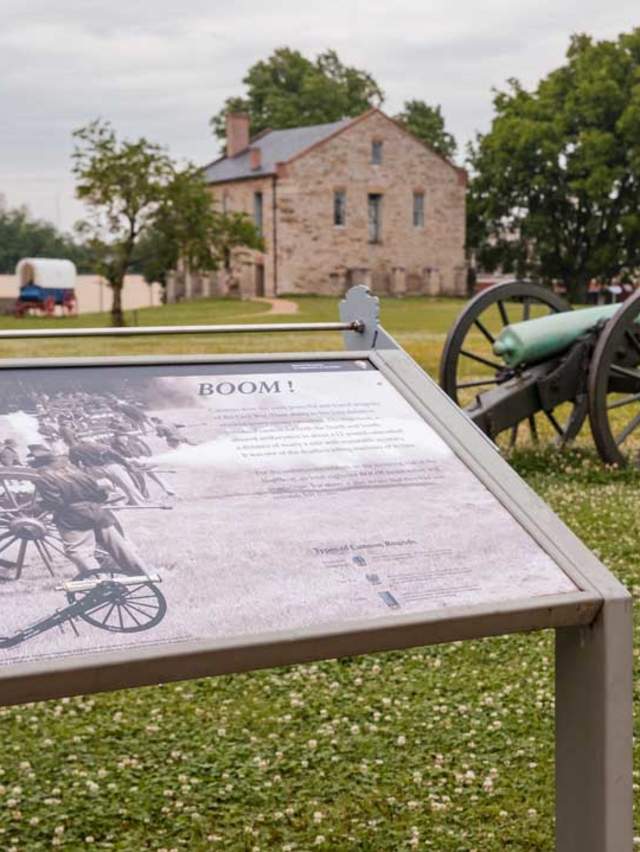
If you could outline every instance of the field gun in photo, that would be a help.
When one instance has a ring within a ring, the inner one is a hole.
[[[462,407],[477,426],[503,448],[513,448],[527,441],[535,443],[549,437],[562,447],[577,437],[587,416],[599,455],[605,463],[621,466],[640,463],[640,292],[621,304],[573,310],[561,297],[541,285],[525,282],[511,282],[494,286],[477,295],[467,304],[448,334],[440,363],[440,384],[447,394]]]

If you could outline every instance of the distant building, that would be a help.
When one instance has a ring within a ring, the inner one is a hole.
[[[466,172],[447,161],[382,112],[374,108],[358,117],[316,126],[267,131],[250,140],[249,116],[239,113],[227,116],[227,153],[203,170],[216,202],[226,211],[243,211],[250,215],[265,237],[265,252],[238,252],[225,269],[209,276],[176,274],[168,284],[168,301],[206,295],[272,296],[284,293],[342,294],[352,284],[367,283],[379,294],[466,294],[466,268],[464,251]]]

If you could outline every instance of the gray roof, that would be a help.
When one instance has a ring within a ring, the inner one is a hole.
[[[205,167],[204,173],[207,184],[252,177],[258,177],[275,173],[277,163],[286,161],[307,148],[323,140],[350,123],[353,119],[345,118],[338,121],[325,124],[280,130],[270,131],[252,141],[250,146],[261,150],[261,169],[251,170],[249,148],[233,157],[224,156]]]

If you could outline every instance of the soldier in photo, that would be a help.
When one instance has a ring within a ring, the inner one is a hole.
[[[21,466],[22,464],[17,447],[17,442],[13,439],[9,438],[4,440],[0,448],[0,466],[7,467],[12,467]]]
[[[119,452],[129,458],[134,458],[152,455],[151,450],[147,443],[140,437],[139,431],[133,430],[122,420],[114,418],[109,421],[109,428],[111,433],[111,445]]]
[[[119,569],[134,574],[148,574],[147,567],[131,543],[125,538],[122,528],[107,504],[108,492],[89,474],[71,465],[64,457],[56,455],[53,450],[42,444],[33,444],[29,446],[28,464],[40,473],[35,485],[42,507],[50,512],[62,539],[66,556],[83,572],[99,570],[100,565],[96,557],[96,548],[101,547],[110,555]]]
[[[72,443],[68,452],[70,462],[77,467],[85,469],[98,479],[106,479],[125,494],[129,505],[139,505],[147,496],[144,478],[136,467],[129,460],[109,446],[100,442],[83,440]]]
[[[164,422],[159,417],[155,416],[150,418],[152,423],[154,424],[155,432],[158,437],[163,438],[171,449],[176,449],[182,444],[195,445],[195,443],[189,439],[182,433],[178,430],[184,428],[181,424],[175,424],[171,425]]]
[[[130,433],[125,424],[119,421],[112,421],[111,426],[113,433],[111,440],[111,445],[115,452],[125,457],[130,465],[135,471],[140,481],[138,487],[145,498],[149,499],[149,492],[146,483],[147,477],[158,485],[166,496],[175,496],[175,491],[168,487],[154,469],[153,465],[146,459],[142,459],[139,450],[140,439]]]
[[[125,417],[137,428],[144,433],[152,429],[151,420],[147,415],[141,403],[129,403],[112,395],[112,405],[117,413]]]

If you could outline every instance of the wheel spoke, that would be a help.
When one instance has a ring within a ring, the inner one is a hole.
[[[622,431],[615,439],[616,445],[619,447],[640,424],[640,413],[638,413],[627,425]]]
[[[477,317],[474,321],[474,323],[477,327],[482,333],[491,345],[493,345],[495,341],[495,338],[482,322]]]
[[[137,619],[128,603],[124,603],[121,608],[134,622],[138,627],[142,626],[142,622]]]
[[[150,620],[150,616],[153,617],[153,614],[139,609],[132,604],[128,601],[124,606],[124,608],[137,625],[140,626],[145,622],[138,621],[132,611],[136,612],[143,617],[145,621]]]
[[[618,408],[623,407],[632,403],[640,400],[640,393],[635,393],[637,394],[630,395],[607,405],[607,410],[612,410]]]
[[[145,615],[149,615],[149,612],[145,612],[145,609],[148,610],[154,611],[158,609],[157,600],[153,603],[140,602],[138,599],[130,600],[132,599],[127,598],[127,606],[134,606],[135,609]]]
[[[547,418],[554,428],[557,433],[561,438],[564,437],[564,431],[562,427],[554,416],[553,413],[545,410],[544,413]]]
[[[475,387],[497,384],[497,379],[487,379],[485,380],[479,380],[464,382],[456,385],[456,390]]]
[[[6,550],[11,546],[18,540],[17,536],[12,536],[11,539],[0,547],[0,553],[4,552]]]
[[[610,371],[615,374],[627,378],[631,378],[636,380],[640,383],[640,372],[631,368],[624,367],[620,365],[616,364],[611,364]]]
[[[15,498],[15,496],[11,490],[8,486],[6,480],[1,480],[2,485],[4,492],[13,508],[19,508],[18,504]]]
[[[460,349],[460,354],[470,359],[496,370],[501,370],[504,368],[500,364],[491,361],[485,358],[474,353],[464,349]]]
[[[527,321],[530,319],[531,307],[531,302],[526,296],[523,300],[523,318],[522,316],[523,321]]]
[[[111,615],[111,614],[116,607],[117,606],[116,602],[111,602],[110,606],[105,616],[100,622],[102,626],[105,626],[108,622]]]
[[[503,301],[498,301],[497,304],[500,315],[504,326],[506,326],[510,324],[509,318],[505,307]]]
[[[633,348],[640,354],[640,342],[638,338],[634,332],[628,329],[627,328],[625,335]]]
[[[43,563],[44,563],[51,576],[55,576],[55,573],[53,569],[53,562],[47,546],[44,541],[40,541],[36,540],[34,543]]]
[[[18,554],[16,560],[16,568],[17,572],[16,579],[20,577],[24,565],[28,542],[26,539],[22,539],[20,543],[19,548]]]
[[[46,545],[47,549],[50,549],[63,556],[66,556],[64,549],[61,545],[62,544],[61,540],[57,539],[52,539],[52,536],[47,536],[42,542],[43,545]]]

